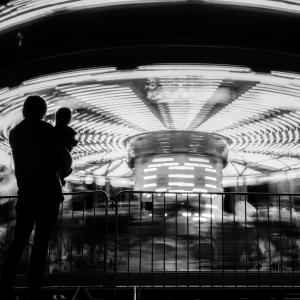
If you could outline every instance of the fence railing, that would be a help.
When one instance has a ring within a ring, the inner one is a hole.
[[[45,268],[44,283],[46,288],[77,288],[77,294],[80,288],[92,289],[97,288],[105,292],[108,288],[116,292],[119,287],[172,288],[243,288],[278,287],[300,288],[300,194],[216,193],[189,194],[175,193],[163,193],[140,191],[122,191],[115,198],[114,202],[110,201],[107,194],[102,191],[64,193],[65,200],[62,204],[50,243],[48,256]],[[12,239],[15,221],[14,207],[17,197],[0,197],[0,267],[3,262],[8,245]],[[20,288],[27,286],[28,267],[33,243],[33,233],[27,247],[22,256],[15,285]]]

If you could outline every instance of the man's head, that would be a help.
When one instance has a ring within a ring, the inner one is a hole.
[[[44,99],[39,96],[36,95],[32,96],[28,96],[24,103],[22,112],[25,119],[40,120],[44,118],[46,114],[47,110],[47,105]]]
[[[66,107],[61,107],[63,108],[58,109],[56,113],[56,125],[68,125],[70,122],[72,118],[72,110]]]

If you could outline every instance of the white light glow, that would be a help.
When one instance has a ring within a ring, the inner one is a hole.
[[[194,188],[193,191],[194,192],[200,192],[198,193],[206,192],[209,190],[205,189]]]
[[[208,176],[205,176],[205,179],[209,180],[216,181],[216,178]]]
[[[174,161],[174,158],[156,158],[158,159],[153,159],[152,162],[163,162]]]
[[[215,169],[211,169],[205,168],[205,171],[212,172],[212,173],[216,173],[216,170]]]
[[[150,176],[146,176],[143,178],[144,180],[153,179],[157,178],[157,175],[152,175]]]
[[[176,166],[178,167],[169,167],[170,170],[194,170],[194,167],[180,166]]]
[[[209,184],[205,184],[205,187],[216,188],[218,187],[215,185]]]
[[[191,191],[181,190],[176,190],[170,189],[169,192],[176,193],[188,193]],[[167,195],[171,195],[175,196],[177,194],[169,194]]]
[[[185,166],[189,166],[200,167],[208,168],[212,168],[212,166],[210,165],[201,164],[195,163],[184,163]]]
[[[209,198],[213,198],[217,196],[213,194],[212,194],[202,194],[202,197]]]
[[[208,159],[196,158],[189,158],[189,162],[190,161],[200,162],[209,163],[209,160]]]
[[[144,169],[144,172],[152,172],[157,170],[157,168],[151,168],[147,169]]]
[[[215,205],[209,204],[205,204],[205,207],[210,208],[217,209],[217,206]]]
[[[182,215],[184,217],[189,217],[193,215],[189,212],[187,213],[188,212],[183,212]]]
[[[156,183],[152,183],[150,184],[144,184],[143,186],[144,188],[149,187],[153,187],[158,185]]]
[[[194,183],[190,183],[180,182],[169,182],[168,185],[179,186],[194,186]]]
[[[173,178],[194,178],[194,175],[179,174],[169,174],[168,177]]]

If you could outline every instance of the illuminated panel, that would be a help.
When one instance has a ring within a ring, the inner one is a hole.
[[[293,107],[297,101],[297,100],[300,95],[300,88],[294,85],[282,86],[282,84],[277,84],[264,82],[262,83],[258,83],[253,88],[246,92],[231,103],[214,116],[202,124],[197,130],[203,131],[214,132],[227,127],[240,123],[267,113],[276,109],[281,109],[287,107]],[[215,122],[217,118],[219,122]]]
[[[169,129],[180,130],[186,130],[202,110],[202,108],[215,92],[222,81],[221,79],[209,79],[201,77],[191,76],[181,76],[179,77],[168,77],[148,78],[146,85],[147,97],[152,103],[156,103],[165,126]]]
[[[212,192],[221,190],[222,172],[222,163],[214,158],[205,158],[202,156],[191,156],[187,154],[172,154],[172,157],[156,155],[135,158],[135,190],[154,190],[176,192],[173,190],[179,190],[178,187],[183,188],[184,192]],[[216,171],[208,175],[205,167],[199,165],[192,167],[185,167],[186,161],[189,161],[189,158],[208,161],[211,165],[211,170]],[[154,161],[165,161],[171,159],[179,165],[177,166],[162,166],[155,168],[149,168],[149,166]]]
[[[103,85],[99,84],[98,86],[93,85],[91,86],[83,86],[80,90],[76,87],[72,88],[61,89],[61,91],[74,98],[88,104],[93,112],[113,115],[117,119],[123,119],[127,123],[132,125],[139,130],[147,130],[149,131],[166,129],[147,107],[136,95],[130,88],[117,85]]]

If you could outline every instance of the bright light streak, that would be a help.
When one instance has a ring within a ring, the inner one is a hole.
[[[177,166],[175,167],[169,167],[170,170],[175,170],[173,169],[178,170],[194,170],[194,167],[181,166]]]
[[[157,175],[153,175],[149,176],[145,176],[144,179],[145,180],[157,178]]]
[[[213,169],[206,168],[205,171],[216,173],[216,171],[217,170]]]
[[[153,187],[158,185],[156,183],[152,183],[150,184],[144,184],[143,186],[144,188],[149,187]]]
[[[175,166],[179,165],[179,163],[163,163],[163,166]]]
[[[156,158],[158,159],[153,159],[152,162],[161,162],[174,161],[174,158]]]
[[[210,180],[216,181],[216,178],[208,176],[205,176],[205,179]]]
[[[212,194],[202,194],[202,197],[209,198],[213,198],[217,196],[213,194]]]
[[[144,172],[150,172],[155,171],[158,169],[156,168],[150,168],[148,169],[144,169]]]
[[[148,165],[148,169],[149,168],[162,167],[162,164],[151,164],[153,165]]]
[[[189,158],[189,162],[190,161],[200,162],[209,163],[209,160],[208,159],[196,158]]]
[[[170,189],[169,192],[176,193],[188,193],[191,191],[181,190],[174,190]],[[169,194],[167,195],[171,195],[175,196],[177,194]]]
[[[194,175],[179,174],[169,174],[168,177],[173,178],[194,178]]]
[[[190,183],[180,182],[169,182],[168,185],[172,185],[175,186],[173,185],[178,186],[194,186],[194,183]]]
[[[189,217],[193,215],[189,212],[187,213],[188,212],[183,212],[182,215],[184,217]]]
[[[209,190],[205,189],[194,188],[193,191],[194,192],[200,192],[198,193],[206,192]]]
[[[217,206],[216,205],[206,204],[205,203],[205,207],[210,208],[217,209]]]
[[[210,184],[205,184],[205,187],[216,188],[218,186]]]
[[[184,163],[185,166],[189,166],[200,167],[208,168],[212,168],[212,166],[210,165],[201,164],[195,163]]]

